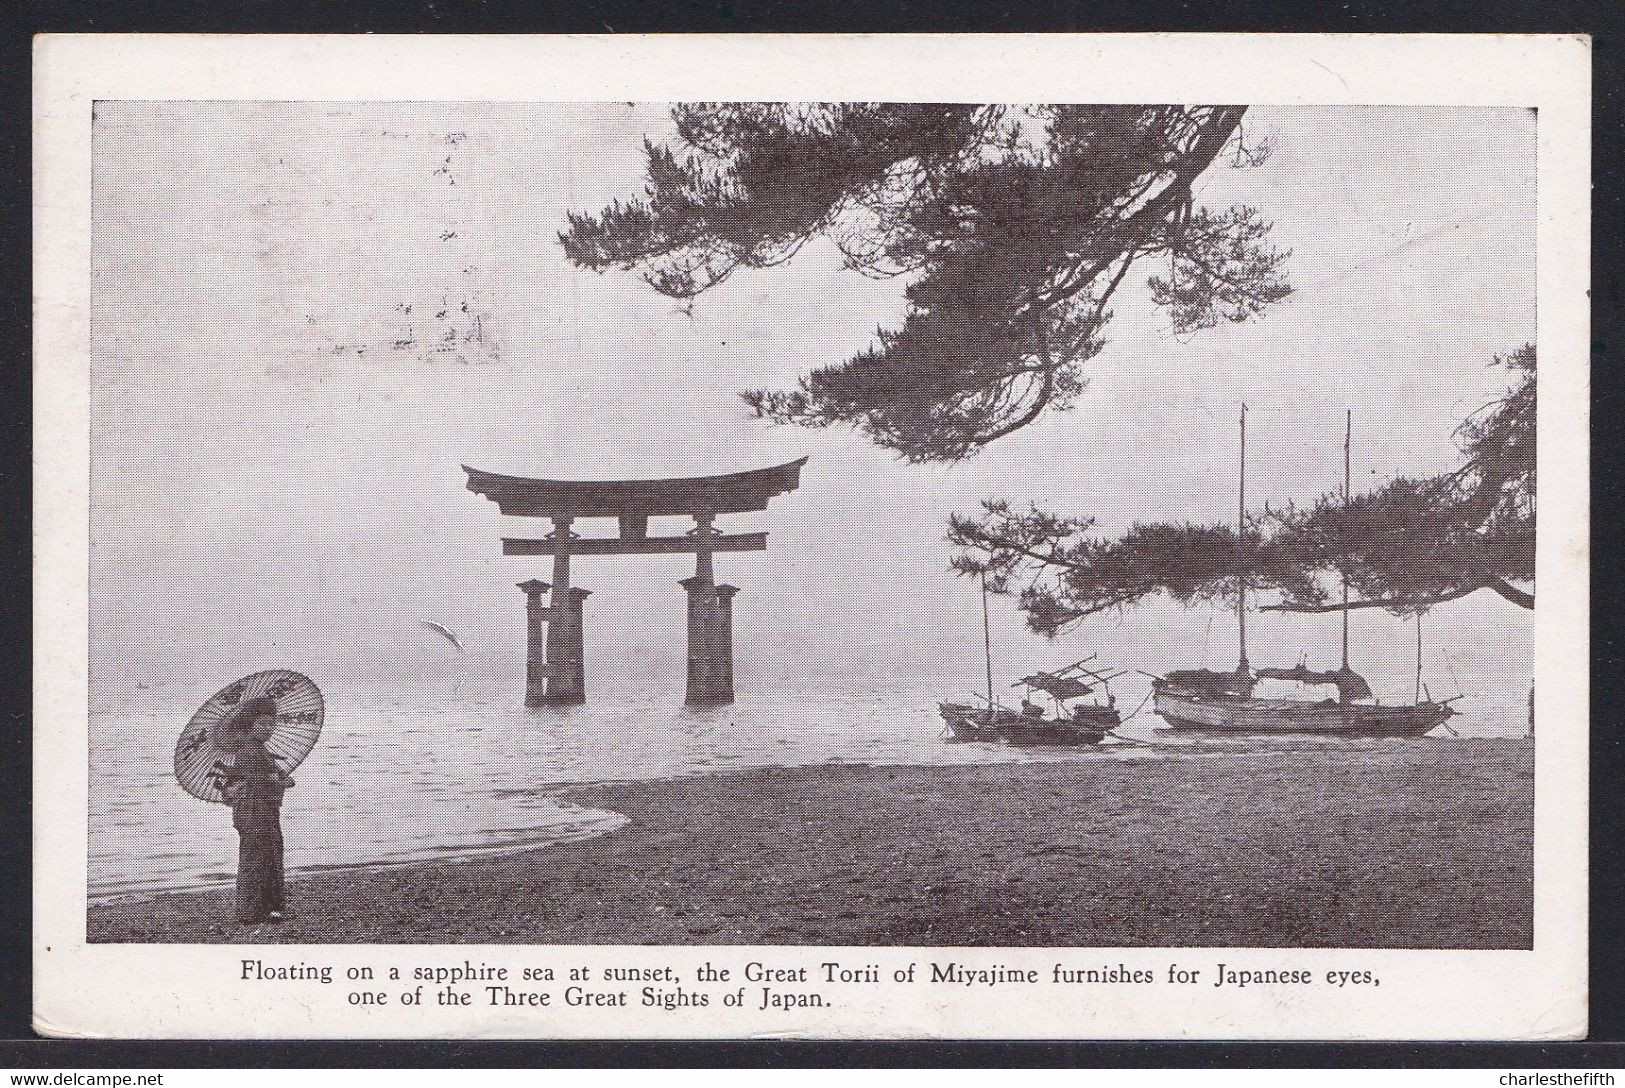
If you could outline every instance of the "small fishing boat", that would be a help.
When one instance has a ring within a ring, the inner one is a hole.
[[[990,631],[987,612],[987,591],[983,581],[984,638],[987,668],[987,694],[982,703],[941,702],[938,709],[945,723],[945,736],[949,743],[985,742],[1019,746],[1087,746],[1100,744],[1121,721],[1108,683],[1121,673],[1107,674],[1086,667],[1094,655],[1054,672],[1036,672],[1011,684],[1025,690],[1019,708],[1005,708],[993,698]],[[1048,714],[1033,699],[1040,694],[1050,697],[1054,713]],[[1098,692],[1104,696],[1104,702],[1074,703],[1070,701]]]
[[[1247,656],[1247,626],[1246,579],[1238,579],[1239,660],[1234,672],[1201,669],[1177,670],[1153,679],[1154,710],[1175,729],[1248,734],[1286,733],[1357,737],[1420,736],[1443,724],[1455,713],[1448,700],[1423,699],[1421,623],[1417,615],[1416,689],[1413,704],[1383,704],[1376,700],[1367,680],[1349,667],[1349,587],[1345,576],[1342,588],[1342,664],[1337,670],[1313,671],[1302,661],[1290,668],[1250,668]],[[1324,686],[1335,690],[1335,696],[1318,699],[1255,697],[1260,683],[1270,680],[1294,682],[1309,688]],[[1241,413],[1240,527],[1245,529],[1245,464],[1246,406]],[[1346,420],[1344,502],[1349,500],[1351,414]]]
[[[1029,702],[1020,709],[945,702],[938,705],[947,728],[946,739],[951,743],[986,742],[1021,747],[1044,746],[1086,746],[1100,744],[1121,721],[1115,705],[1088,704],[1064,709],[1052,716]]]
[[[947,740],[951,743],[984,742],[1019,747],[1055,746],[1088,746],[1101,744],[1110,729],[1119,724],[1115,708],[1080,707],[1077,715],[1054,717],[1007,708],[945,702],[938,705],[947,727]]]

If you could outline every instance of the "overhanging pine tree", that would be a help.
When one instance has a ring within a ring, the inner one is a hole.
[[[1453,471],[1430,477],[1399,477],[1366,494],[1329,493],[1307,506],[1267,507],[1248,516],[1244,532],[1228,525],[1160,522],[1136,524],[1115,539],[1095,534],[1093,518],[1056,515],[1032,506],[1020,510],[1007,501],[986,501],[980,514],[952,517],[949,540],[962,549],[952,562],[963,573],[987,573],[991,586],[1017,594],[1034,630],[1053,635],[1086,616],[1131,605],[1159,593],[1185,604],[1233,599],[1238,581],[1279,596],[1266,610],[1314,613],[1342,610],[1326,589],[1345,574],[1355,595],[1350,609],[1382,608],[1396,614],[1415,613],[1483,590],[1526,609],[1534,607],[1535,517],[1536,349],[1526,345],[1494,360],[1514,377],[1508,393],[1467,418],[1456,430],[1462,461]]]
[[[570,260],[585,268],[636,270],[660,293],[691,301],[741,270],[781,265],[815,238],[831,239],[855,274],[903,279],[908,309],[899,328],[879,330],[871,348],[805,374],[796,390],[749,390],[745,399],[765,419],[813,426],[852,425],[911,461],[955,461],[1073,401],[1085,386],[1084,365],[1102,351],[1111,298],[1137,267],[1178,334],[1250,318],[1289,292],[1281,269],[1287,254],[1268,245],[1268,224],[1250,207],[1206,209],[1193,200],[1193,184],[1212,165],[1253,165],[1263,156],[1242,139],[1240,106],[1029,106],[835,103],[831,104],[686,104],[673,109],[678,147],[646,143],[646,192],[592,214],[572,214],[561,241]]]

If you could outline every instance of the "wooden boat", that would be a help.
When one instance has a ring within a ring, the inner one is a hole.
[[[1346,576],[1342,588],[1342,664],[1337,670],[1315,671],[1300,663],[1290,668],[1250,668],[1246,645],[1246,580],[1238,578],[1237,607],[1240,651],[1237,668],[1232,673],[1201,669],[1175,671],[1153,680],[1154,709],[1172,728],[1225,733],[1263,734],[1284,733],[1355,737],[1420,736],[1443,724],[1455,713],[1448,701],[1422,700],[1420,614],[1417,618],[1417,682],[1413,704],[1382,704],[1376,700],[1366,679],[1349,667],[1349,635],[1348,586]],[[1310,687],[1330,686],[1337,695],[1319,700],[1255,697],[1258,685],[1263,680],[1293,681]],[[1245,528],[1245,436],[1246,406],[1241,413],[1240,525]],[[1349,501],[1351,415],[1346,422],[1344,501]]]
[[[1065,717],[1051,717],[1041,714],[1031,714],[1008,708],[944,702],[939,704],[939,711],[947,726],[947,740],[951,743],[983,742],[1025,747],[1038,746],[1087,746],[1100,744],[1119,721],[1115,707],[1093,705],[1077,707]]]
[[[987,694],[984,703],[939,702],[939,711],[946,725],[945,736],[949,743],[985,742],[1019,746],[1084,746],[1100,744],[1121,721],[1107,684],[1115,677],[1086,667],[1092,656],[1053,672],[1036,672],[1012,684],[1026,690],[1019,709],[1004,708],[993,698],[990,631],[987,612],[987,591],[983,581],[984,639],[987,670]],[[1053,715],[1049,715],[1031,699],[1040,692],[1052,699]],[[1106,702],[1067,704],[1097,690],[1104,693]]]
[[[1005,744],[1018,747],[1053,746],[1093,746],[1103,742],[1108,732],[1120,723],[1115,706],[1080,706],[1063,717],[1047,718],[1043,716],[1015,713],[1000,724]]]
[[[998,743],[1001,735],[995,725],[995,717],[1001,713],[1010,713],[1001,709],[965,703],[942,702],[938,704],[940,714],[944,720],[946,729],[945,739],[950,743],[964,743],[977,742]]]
[[[1260,698],[1228,692],[1205,691],[1169,678],[1158,678],[1153,685],[1154,710],[1175,729],[1257,734],[1274,733],[1316,734],[1355,737],[1420,736],[1445,723],[1454,712],[1449,703],[1428,701],[1410,705],[1386,705],[1372,701],[1345,701],[1335,698],[1313,701],[1298,699]]]

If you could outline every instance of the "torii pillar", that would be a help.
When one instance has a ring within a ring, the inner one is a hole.
[[[720,705],[734,702],[734,674],[732,628],[732,600],[739,588],[731,585],[718,585],[697,575],[680,581],[688,596],[687,623],[688,641],[686,703],[690,705]]]
[[[546,608],[540,597],[550,589],[549,583],[533,578],[517,585],[526,594],[526,646],[525,705],[532,708],[546,703]]]
[[[554,608],[544,604],[540,597],[551,588],[549,583],[534,578],[518,585],[526,594],[526,665],[525,706],[580,704],[585,700],[583,603],[591,591],[578,588],[569,589],[570,608],[567,623],[555,618]],[[554,599],[563,601],[563,594],[554,593]]]
[[[553,557],[553,581],[549,607],[544,614],[549,622],[545,653],[546,688],[541,701],[546,705],[571,705],[585,703],[584,662],[584,637],[582,627],[583,602],[590,591],[575,589],[571,584],[571,543],[580,539],[571,529],[574,519],[570,516],[553,516],[553,531],[546,536],[558,545]]]
[[[733,610],[732,599],[739,592],[739,587],[727,584],[716,585],[717,609],[717,659],[722,667],[721,685],[726,694],[724,701],[729,703],[733,701],[734,662],[733,657]]]
[[[725,637],[722,627],[723,604],[714,577],[713,551],[708,545],[721,535],[714,525],[715,515],[708,513],[695,514],[695,528],[686,535],[694,540],[696,548],[696,568],[694,576],[679,581],[687,592],[687,678],[685,702],[690,705],[717,705],[733,702],[731,637]]]

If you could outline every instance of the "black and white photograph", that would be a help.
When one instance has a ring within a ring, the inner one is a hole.
[[[391,946],[748,946],[769,965],[776,947],[934,950],[1096,949],[1042,968],[1046,984],[1117,982],[1120,950],[1159,949],[1223,977],[1230,950],[1537,951],[1536,737],[1584,738],[1559,673],[1537,671],[1537,384],[1542,376],[1541,111],[1532,105],[1100,100],[296,98],[97,96],[90,109],[83,942],[97,946]],[[261,947],[243,965],[297,962]]]
[[[1530,110],[882,103],[481,105],[100,102],[95,117],[90,869],[91,939],[870,944],[1200,944],[1517,948],[1530,943],[1535,527],[1534,159],[1537,119]]]

